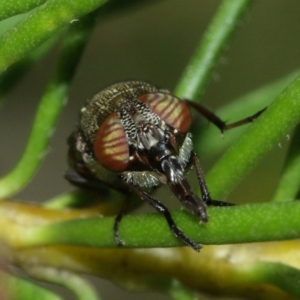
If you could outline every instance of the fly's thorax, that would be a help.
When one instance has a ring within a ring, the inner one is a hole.
[[[163,141],[166,138],[164,133],[167,129],[167,126],[163,120],[150,109],[150,107],[135,98],[134,98],[124,102],[118,111],[118,115],[120,119],[123,126],[124,130],[129,146],[138,150],[149,150],[155,145],[159,142]]]

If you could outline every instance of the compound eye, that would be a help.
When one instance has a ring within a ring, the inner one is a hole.
[[[178,98],[173,95],[165,93],[148,93],[138,97],[139,100],[148,105],[149,105],[153,112],[154,112],[164,121],[169,125],[174,128],[178,130],[182,133],[186,133],[189,129],[191,122],[191,114],[187,105],[184,101]]]
[[[114,112],[102,123],[96,135],[94,145],[94,153],[96,158],[101,164],[103,166],[109,170],[115,172],[120,172],[124,171],[128,167],[129,161],[129,147],[125,132],[121,122],[116,112]]]

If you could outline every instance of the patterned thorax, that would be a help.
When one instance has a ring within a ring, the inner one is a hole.
[[[134,140],[137,139],[137,133],[139,129],[141,129],[142,124],[151,124],[155,126],[161,126],[161,121],[159,117],[152,111],[150,107],[135,98],[132,98],[123,103],[118,111],[119,116],[123,125],[129,143],[133,143],[134,145]]]

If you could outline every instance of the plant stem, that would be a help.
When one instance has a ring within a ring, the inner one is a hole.
[[[51,136],[60,113],[65,103],[70,83],[75,73],[76,67],[79,61],[85,45],[94,23],[94,18],[88,15],[86,18],[72,25],[62,47],[60,58],[57,64],[57,68],[49,83],[41,100],[26,147],[20,160],[12,171],[0,180],[0,199],[8,197],[22,189],[31,179],[38,168],[45,154]]]
[[[96,292],[92,286],[84,279],[72,272],[51,267],[36,265],[32,265],[26,268],[27,273],[33,278],[61,285],[73,292],[77,300],[100,300]]]
[[[13,0],[4,0],[0,1],[0,21],[5,19],[16,15],[25,13],[42,4],[47,1],[45,0],[17,0],[19,1]]]
[[[300,299],[300,287],[299,283],[300,279],[300,271],[293,267],[281,263],[271,262],[261,262],[252,264],[245,268],[246,270],[246,276],[248,275],[249,279],[257,283],[267,283],[275,286],[291,295],[293,295],[296,299]]]
[[[229,120],[232,122],[246,117],[259,111],[265,107],[269,106],[272,101],[300,74],[300,69],[293,72],[276,81],[258,88],[245,95],[238,98],[225,105],[216,111],[216,114],[223,120]],[[199,125],[195,122],[193,129],[193,143],[196,151],[200,158],[200,159],[210,157],[223,152],[228,146],[232,145],[243,132],[247,129],[248,125],[233,129],[225,132],[223,137],[221,137],[219,129],[212,125],[206,126],[199,135]]]
[[[268,108],[247,130],[240,138],[222,157],[213,167],[206,177],[213,199],[224,199],[228,194],[238,183],[245,174],[250,171],[261,158],[265,154],[294,128],[300,122],[300,76],[294,80]]]
[[[29,300],[38,300],[42,299],[45,300],[64,300],[62,298],[51,291],[44,288],[27,280],[13,276],[5,272],[0,271],[1,289],[1,294],[4,298],[3,299],[12,299],[18,300],[16,299]]]
[[[175,90],[175,94],[180,97],[192,100],[198,99],[200,95],[204,92],[206,86],[211,77],[212,72],[223,54],[224,49],[228,44],[230,39],[240,24],[241,20],[251,4],[253,3],[253,0],[224,0],[218,10],[196,51],[185,70]]]
[[[300,187],[300,126],[298,125],[293,135],[292,141],[290,147],[282,174],[272,200],[272,201],[277,202],[283,202],[295,200]]]
[[[8,70],[0,75],[0,104],[1,104],[6,93],[10,91],[13,86],[26,74],[28,70],[32,68],[34,64],[42,58],[49,50],[57,39],[59,35],[55,35],[39,47],[34,50],[21,60],[10,66]]]
[[[282,240],[300,238],[300,203],[296,202],[288,203],[270,203],[235,206],[225,208],[211,207],[208,210],[210,221],[204,225],[199,224],[197,218],[184,211],[179,211],[171,213],[175,222],[185,233],[197,243],[210,244],[227,244]],[[114,217],[108,217],[102,218],[97,217],[93,218],[70,220],[37,227],[31,227],[11,229],[9,234],[3,231],[2,240],[8,239],[10,244],[14,247],[26,247],[57,244],[63,244],[93,247],[106,247],[113,248],[117,247],[113,234],[113,227]],[[179,246],[183,243],[173,235],[163,217],[157,214],[146,214],[142,215],[128,215],[121,221],[119,233],[127,248],[170,247]]]
[[[71,23],[104,4],[107,0],[96,0],[86,1],[76,0],[72,1],[64,0],[49,0],[43,5],[31,12],[25,19],[2,35],[0,39],[0,73],[4,71],[13,63],[25,56],[25,54],[32,50],[43,43],[61,28]]]

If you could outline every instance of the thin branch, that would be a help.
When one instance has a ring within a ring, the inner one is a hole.
[[[286,137],[300,121],[300,75],[290,84],[259,118],[249,126],[247,130],[240,138],[222,157],[213,167],[206,177],[209,188],[214,199],[224,199],[228,194],[240,181],[269,150],[280,142],[281,139]]]
[[[300,126],[298,125],[293,135],[290,147],[282,174],[272,200],[272,201],[277,202],[283,202],[295,200],[300,188]]]
[[[73,21],[78,19],[102,5],[107,1],[105,0],[98,0],[84,1],[78,0],[74,1],[60,0],[50,0],[31,12],[27,17],[0,37],[0,73],[4,71],[13,63],[24,57],[27,53],[40,45],[57,32],[61,27],[68,25]]]
[[[241,21],[249,7],[253,2],[253,0],[224,0],[218,10],[199,45],[196,50],[195,53],[190,61],[175,90],[175,94],[180,97],[192,100],[198,99],[200,95],[204,92],[206,86],[211,77],[213,71],[223,54],[225,48],[228,44],[235,31],[238,29]]]
[[[75,73],[75,70],[94,23],[94,18],[88,15],[85,19],[75,24],[71,27],[62,47],[60,58],[57,65],[57,68],[49,83],[41,100],[33,125],[26,147],[21,158],[13,170],[0,180],[0,199],[10,196],[19,191],[30,181],[43,159],[59,115],[65,103],[70,83]]]
[[[235,206],[223,208],[213,207],[208,210],[210,221],[204,225],[199,224],[197,218],[184,211],[173,212],[172,215],[177,225],[191,238],[197,243],[206,244],[227,244],[296,239],[300,237],[300,203],[295,202],[287,203],[270,203]],[[27,247],[58,244],[108,248],[117,248],[113,234],[114,217],[80,219],[58,222],[57,215],[53,223],[41,226],[29,226],[24,229],[24,224],[19,224],[17,220],[11,226],[9,232],[1,231],[2,239],[13,247]],[[157,214],[144,214],[142,215],[129,215],[124,218],[120,226],[120,235],[125,243],[125,247],[134,248],[163,247],[171,247],[183,245],[180,241],[174,237],[163,217]],[[4,206],[3,213],[0,209],[1,218],[5,224],[7,211]],[[7,222],[11,222],[10,218]]]
[[[273,82],[258,88],[234,100],[217,110],[216,113],[222,120],[230,122],[246,117],[259,111],[265,107],[269,106],[288,85],[300,74],[300,70],[297,70]],[[233,130],[226,131],[222,137],[218,128],[212,125],[205,123],[200,135],[199,133],[199,125],[195,121],[193,124],[193,143],[198,155],[200,159],[210,157],[221,153],[235,142],[242,133],[247,129],[249,125],[242,126]]]

